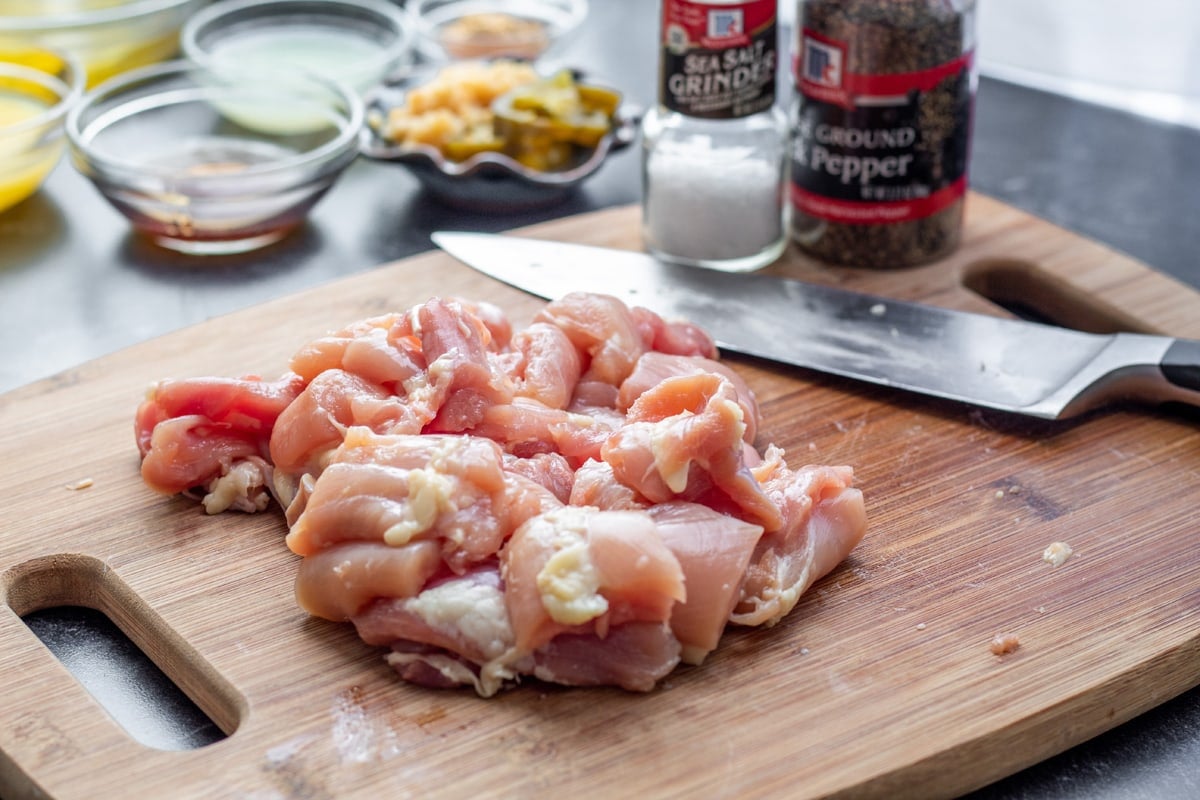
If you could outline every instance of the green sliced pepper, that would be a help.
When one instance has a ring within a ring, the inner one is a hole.
[[[564,70],[543,80],[514,89],[497,99],[492,105],[495,135],[506,142],[505,151],[522,163],[540,170],[561,169],[570,165],[574,155],[573,147],[594,149],[611,129],[613,116],[620,103],[620,94],[605,88],[577,83],[570,71]]]

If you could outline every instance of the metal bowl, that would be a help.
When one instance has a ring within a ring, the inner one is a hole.
[[[371,120],[379,120],[390,109],[402,104],[407,90],[428,80],[432,73],[423,70],[395,83],[378,86],[364,97],[368,122],[360,135],[360,152],[368,158],[398,164],[414,175],[428,193],[445,204],[460,209],[493,213],[514,213],[557,203],[597,172],[611,154],[635,142],[640,116],[639,110],[623,104],[614,116],[612,128],[593,150],[582,152],[577,161],[564,170],[540,171],[526,166],[502,153],[484,152],[463,161],[450,161],[435,147],[400,145],[381,135]]]

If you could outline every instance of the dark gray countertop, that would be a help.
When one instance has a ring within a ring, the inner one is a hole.
[[[495,230],[640,200],[636,147],[615,155],[596,177],[564,203],[532,214],[483,217],[449,210],[427,197],[401,168],[359,160],[314,211],[308,225],[284,241],[254,254],[208,259],[187,258],[157,248],[132,236],[124,220],[64,161],[40,193],[0,218],[0,391],[5,391],[154,336],[429,249],[429,233],[444,226]],[[971,174],[972,187],[1079,233],[1093,237],[1191,285],[1200,287],[1200,224],[1200,133],[985,79],[979,89]],[[976,793],[977,798],[1178,798],[1200,796],[1200,692],[1199,688],[1085,744]],[[653,4],[638,0],[593,2],[589,22],[570,53],[570,62],[621,87],[633,103],[652,103],[656,71]]]

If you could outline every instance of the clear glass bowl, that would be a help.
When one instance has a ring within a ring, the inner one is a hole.
[[[75,166],[90,179],[105,198],[132,222],[135,229],[164,247],[193,254],[243,252],[275,242],[303,222],[307,214],[355,157],[365,114],[358,93],[341,83],[302,73],[215,72],[188,62],[170,62],[132,72],[107,83],[85,96],[69,113],[65,125]]]
[[[532,61],[561,51],[588,14],[588,0],[411,0],[408,4],[416,24],[418,52],[427,59],[434,61],[471,59],[514,58]]]
[[[198,63],[217,68],[233,64],[253,70],[293,68],[307,70],[344,81],[362,93],[411,63],[414,37],[410,18],[397,6],[385,0],[223,0],[197,13],[185,23],[181,36],[184,53]]]
[[[83,68],[69,55],[41,49],[7,50],[0,47],[0,213],[32,195],[59,161],[63,150],[63,121],[69,109],[81,96],[84,80]]]
[[[179,51],[179,33],[185,19],[205,4],[206,0],[0,0],[0,38],[72,53],[82,64],[87,74],[87,86],[92,87],[120,72],[173,58]]]

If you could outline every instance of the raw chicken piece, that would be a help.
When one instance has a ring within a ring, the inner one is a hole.
[[[493,337],[489,328],[460,304],[444,302],[434,298],[416,310],[416,332],[420,338],[431,384],[437,387],[440,400],[437,404],[436,416],[425,429],[429,432],[463,432],[477,424],[485,411],[493,405],[508,403],[513,397],[513,385],[488,351]]]
[[[569,403],[582,373],[582,359],[567,335],[558,327],[545,323],[534,323],[513,336],[512,344],[517,357],[508,371],[515,382],[515,395],[539,401],[548,408],[565,409]]]
[[[399,385],[424,370],[424,360],[415,342],[407,337],[412,331],[405,314],[393,313],[364,320],[310,342],[295,354],[290,363],[290,369],[309,382],[327,370],[335,369],[354,374],[378,385]]]
[[[715,360],[718,356],[718,350],[714,341],[709,334],[696,324],[685,320],[665,320],[658,314],[643,307],[632,307],[630,311],[642,336],[644,345],[647,349],[671,355],[697,356]]]
[[[199,415],[187,415],[164,420],[156,424],[147,440],[146,453],[141,466],[142,478],[149,487],[165,494],[175,494],[203,485],[227,472],[238,461],[259,456],[262,448],[259,434],[230,429],[227,425],[214,424],[206,417]]]
[[[433,539],[439,541],[446,564],[456,572],[464,572],[469,564],[493,557],[512,530],[500,450],[493,442],[475,437],[453,436],[378,435],[365,428],[352,428],[339,448],[333,452],[330,464],[316,480],[304,508],[285,539],[290,550],[306,557],[341,542],[365,540],[399,547],[416,540]]]
[[[680,645],[667,623],[633,621],[612,627],[602,636],[596,633],[564,633],[551,640],[533,654],[533,675],[541,680],[571,686],[599,686],[614,685],[630,691],[649,691],[679,664]]]
[[[157,491],[173,495],[198,487],[205,487],[206,508],[211,514],[230,508],[261,511],[268,499],[265,487],[270,486],[271,466],[266,459],[267,443],[277,419],[299,393],[303,381],[291,373],[271,383],[253,377],[241,379],[206,378],[160,382],[151,389],[135,414],[135,436],[142,459],[141,474],[146,484]],[[218,483],[235,472],[230,479]]]
[[[507,451],[515,455],[527,457],[540,453],[559,453],[573,464],[581,463],[589,458],[598,458],[603,444],[615,430],[615,420],[548,407],[535,400],[516,397],[510,404],[490,406],[484,411],[481,420],[468,431],[473,435],[485,437],[498,443]]]
[[[694,503],[669,502],[649,507],[648,512],[657,525],[659,534],[667,548],[676,556],[682,568],[686,586],[694,588],[684,603],[676,604],[671,614],[670,627],[682,646],[681,657],[686,664],[699,664],[716,647],[732,611],[740,599],[743,577],[763,531],[761,526],[745,522]]]
[[[353,426],[365,426],[376,432],[418,434],[432,418],[436,410],[421,402],[409,402],[409,398],[397,396],[382,386],[340,369],[329,369],[316,376],[292,404],[280,414],[270,440],[270,456],[277,469],[297,475],[308,473],[319,475],[327,462],[330,453],[340,445],[348,429]]]
[[[463,575],[432,583],[413,598],[379,599],[352,619],[364,643],[389,647],[388,662],[404,680],[428,686],[445,687],[472,685],[480,696],[490,697],[507,681],[514,679],[517,673],[511,662],[517,659],[498,566],[494,561],[479,565]]]
[[[501,552],[501,573],[505,582],[505,597],[519,653],[532,653],[563,632],[581,633],[594,632],[602,637],[609,627],[632,621],[667,622],[674,604],[687,598],[679,563],[662,542],[651,516],[640,511],[603,511],[591,508],[569,506],[532,518],[515,531]]]
[[[548,488],[542,484],[514,472],[506,468],[505,479],[504,497],[501,503],[505,529],[509,531],[515,530],[526,521],[541,514],[563,507],[565,503]]]
[[[137,412],[139,445],[144,442],[155,422],[174,417],[193,415],[204,417],[213,423],[244,431],[268,434],[276,418],[295,398],[303,386],[302,378],[289,373],[277,381],[268,382],[254,376],[240,379],[206,378],[161,381],[153,386]]]
[[[466,299],[455,297],[450,302],[477,319],[488,332],[489,338],[487,343],[489,349],[497,352],[502,351],[510,345],[513,335],[513,331],[511,323],[502,309],[491,302]]]
[[[783,523],[778,507],[765,494],[747,466],[743,457],[744,415],[732,383],[719,374],[699,373],[691,375],[669,377],[639,396],[628,411],[629,423],[609,438],[600,451],[603,459],[611,465],[616,479],[655,504],[676,499],[692,500],[722,509],[730,503],[746,518],[771,530]]]
[[[298,570],[295,587],[297,601],[301,608],[314,616],[335,621],[347,621],[360,612],[369,602],[378,598],[405,598],[417,595],[425,584],[442,568],[440,549],[436,541],[422,540],[397,547],[371,541],[352,542],[335,545],[303,559]]]
[[[647,349],[635,318],[629,308],[617,298],[606,295],[578,293],[571,293],[550,303],[537,314],[534,321],[549,323],[561,329],[586,359],[584,378],[617,386],[628,377],[641,354]]]
[[[562,685],[584,686],[616,685],[631,691],[649,691],[679,663],[680,646],[666,623],[633,621],[607,628],[603,637],[592,631],[560,634],[529,655],[516,649],[499,575],[485,566],[468,574],[435,583],[415,598],[376,601],[352,620],[364,643],[391,647],[386,661],[407,681],[430,687],[472,686],[480,696],[488,697],[523,673]]]
[[[643,509],[652,504],[632,489],[617,480],[609,463],[592,459],[586,462],[576,470],[569,501],[570,505],[595,507],[605,510],[634,510]]]
[[[617,408],[626,412],[642,394],[655,387],[667,378],[708,373],[714,373],[729,379],[735,391],[737,402],[742,409],[745,428],[743,439],[750,444],[754,442],[760,422],[760,416],[756,397],[739,374],[722,363],[701,356],[675,355],[650,350],[639,358],[632,374],[621,384],[617,400]]]
[[[567,459],[559,453],[540,453],[524,458],[505,454],[502,467],[511,475],[519,475],[533,481],[547,490],[563,505],[569,502],[575,477],[575,473]]]
[[[782,450],[773,446],[768,448],[764,462],[753,470],[766,493],[782,510],[783,524],[764,535],[757,546],[743,582],[740,599],[730,620],[745,625],[775,624],[794,607],[802,593],[813,583],[836,567],[863,538],[866,528],[866,512],[861,490],[852,487],[853,472],[850,467],[807,466],[793,471],[785,463]]]

